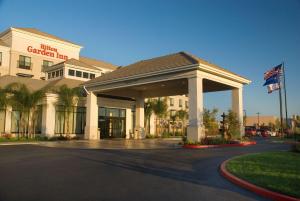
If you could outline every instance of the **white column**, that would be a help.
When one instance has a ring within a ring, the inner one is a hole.
[[[57,97],[53,94],[46,94],[46,96],[43,101],[42,112],[42,135],[46,135],[48,137],[53,137],[55,134],[55,104],[57,100]]]
[[[191,78],[188,79],[188,87],[189,107],[189,125],[187,129],[187,137],[188,141],[192,141],[192,142],[196,141],[200,141],[200,139],[205,137],[203,121],[203,116],[202,118],[203,112],[203,78],[198,76]]]
[[[132,112],[131,108],[126,108],[126,139],[130,139],[130,132],[133,132],[132,127]]]
[[[155,122],[155,116],[153,113],[150,118],[150,135],[155,135],[155,130],[156,128],[155,125],[156,127]]]
[[[86,102],[86,119],[85,134],[84,138],[86,139],[93,140],[99,140],[100,138],[100,136],[98,132],[98,113],[97,96],[92,92],[91,92],[87,95]]]
[[[140,139],[145,138],[144,125],[144,99],[143,97],[139,97],[137,98],[136,99],[136,108],[135,125],[135,132],[137,132],[137,134],[136,138]]]
[[[240,87],[242,88],[234,88],[232,91],[232,110],[235,114],[236,113],[238,119],[240,123],[240,130],[241,136],[244,136],[243,116],[243,93],[242,89],[244,88]]]
[[[4,131],[6,134],[10,134],[11,132],[11,122],[12,108],[11,106],[7,106],[5,112],[5,131]]]

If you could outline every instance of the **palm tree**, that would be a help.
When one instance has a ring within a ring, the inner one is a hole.
[[[81,98],[80,88],[76,87],[74,88],[70,88],[66,85],[61,85],[57,91],[57,93],[59,97],[59,103],[63,105],[65,110],[65,114],[66,120],[65,119],[66,125],[66,129],[65,131],[68,136],[70,133],[70,129],[69,120],[70,114],[73,108],[78,103],[80,96]]]
[[[27,134],[28,138],[31,133],[35,134],[35,117],[37,108],[37,104],[41,101],[45,94],[47,89],[45,88],[31,92],[27,87],[25,84],[16,83],[12,83],[6,87],[7,91],[12,94],[9,100],[12,106],[19,110],[20,114],[19,131],[20,127],[23,134]],[[18,133],[18,138],[19,136],[19,132]],[[28,117],[28,119],[24,118]]]
[[[182,129],[185,135],[185,131],[186,119],[188,118],[188,114],[186,110],[180,109],[182,110],[177,111],[177,115],[178,117],[182,122]]]
[[[150,119],[153,113],[153,107],[154,101],[153,103],[152,99],[148,99],[145,103],[144,107],[145,117],[145,121],[146,119],[145,123],[146,133],[149,134],[150,134]]]
[[[204,109],[203,116],[203,123],[205,127],[205,134],[208,135],[216,135],[220,132],[219,131],[217,120],[217,117],[218,109],[215,108],[211,111],[207,109]]]
[[[176,112],[173,116],[171,113],[170,118],[170,119],[172,123],[171,122],[172,126],[173,136],[175,136],[175,131],[174,133],[175,129],[176,122],[175,122],[178,117],[178,113]]]
[[[7,94],[7,90],[0,87],[0,109],[3,108],[5,108],[9,103],[8,97]]]
[[[159,118],[157,119],[161,119],[164,115],[165,116],[166,113],[168,109],[168,104],[167,106],[166,100],[156,99],[153,104],[153,110],[154,114]],[[160,129],[160,126],[159,127]],[[157,133],[156,134],[157,136]]]

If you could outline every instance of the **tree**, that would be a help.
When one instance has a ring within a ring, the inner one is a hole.
[[[61,85],[57,91],[56,91],[58,95],[59,103],[60,104],[64,106],[65,115],[66,119],[65,121],[66,123],[66,127],[65,131],[68,136],[70,133],[70,127],[69,120],[70,114],[73,108],[78,103],[80,96],[81,98],[80,88],[76,87],[74,88],[70,88],[66,85]]]
[[[166,113],[168,109],[168,104],[167,106],[166,100],[156,99],[155,99],[153,103],[153,110],[154,114],[159,118],[157,119],[160,119],[165,116]]]
[[[237,117],[237,114],[231,110],[228,110],[228,113],[225,119],[225,121],[228,127],[227,130],[227,138],[232,139],[236,139],[240,137],[240,123]]]
[[[218,124],[217,122],[217,118],[216,116],[218,112],[218,109],[215,108],[211,111],[207,109],[204,109],[203,116],[203,123],[205,127],[205,134],[208,135],[217,135],[219,132]]]
[[[7,94],[7,90],[0,87],[0,109],[5,108],[9,103],[8,95]]]
[[[173,131],[175,131],[176,121],[178,117],[177,111],[176,113],[172,115],[171,113],[170,115],[170,119],[172,123],[171,124],[172,126],[173,136],[175,136],[175,132]]]
[[[186,121],[188,117],[188,114],[186,110],[180,109],[182,110],[177,111],[177,115],[178,117],[182,122],[182,130],[184,130],[183,132],[185,135],[185,131]]]
[[[13,84],[8,85],[6,89],[11,95],[9,99],[10,104],[20,112],[20,116],[19,129],[21,129],[21,133],[26,135],[26,137],[31,137],[30,135],[35,133],[35,122],[36,118],[35,117],[37,108],[37,104],[41,101],[44,96],[47,89],[43,88],[39,90],[33,91],[33,92],[29,90],[25,84],[15,83],[11,83]],[[18,132],[18,136],[19,138],[19,134]],[[27,117],[28,119],[25,118]]]
[[[153,113],[153,105],[154,103],[152,99],[148,99],[145,103],[144,107],[145,117],[145,123],[146,133],[149,134],[150,134],[150,119]]]

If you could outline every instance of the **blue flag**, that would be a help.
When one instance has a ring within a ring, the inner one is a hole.
[[[270,85],[270,84],[274,84],[278,83],[279,85],[280,81],[279,75],[276,74],[272,76],[267,79],[266,80],[266,81],[263,86]]]

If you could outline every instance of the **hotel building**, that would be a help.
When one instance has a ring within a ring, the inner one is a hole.
[[[203,93],[215,91],[232,90],[233,109],[242,120],[242,88],[244,84],[250,84],[249,80],[187,53],[181,52],[161,57],[140,61],[124,67],[118,67],[107,62],[81,56],[80,53],[82,46],[36,29],[28,28],[10,28],[0,34],[0,85],[2,89],[9,84],[16,82],[25,84],[31,90],[38,90],[44,87],[58,88],[63,85],[70,87],[83,87],[87,92],[87,96],[79,101],[71,113],[71,118],[68,119],[72,134],[87,139],[96,139],[113,137],[120,138],[144,138],[144,102],[146,98],[166,97],[170,115],[181,109],[189,111],[188,139],[193,140],[199,140],[203,135],[203,126],[201,116],[203,109]],[[60,104],[56,93],[47,93],[44,98],[39,104],[36,126],[36,132],[49,137],[66,133],[66,120],[64,114],[64,106]],[[20,132],[20,112],[15,108],[9,106],[0,109],[0,133],[15,133]],[[155,133],[154,114],[151,119],[150,133]]]

